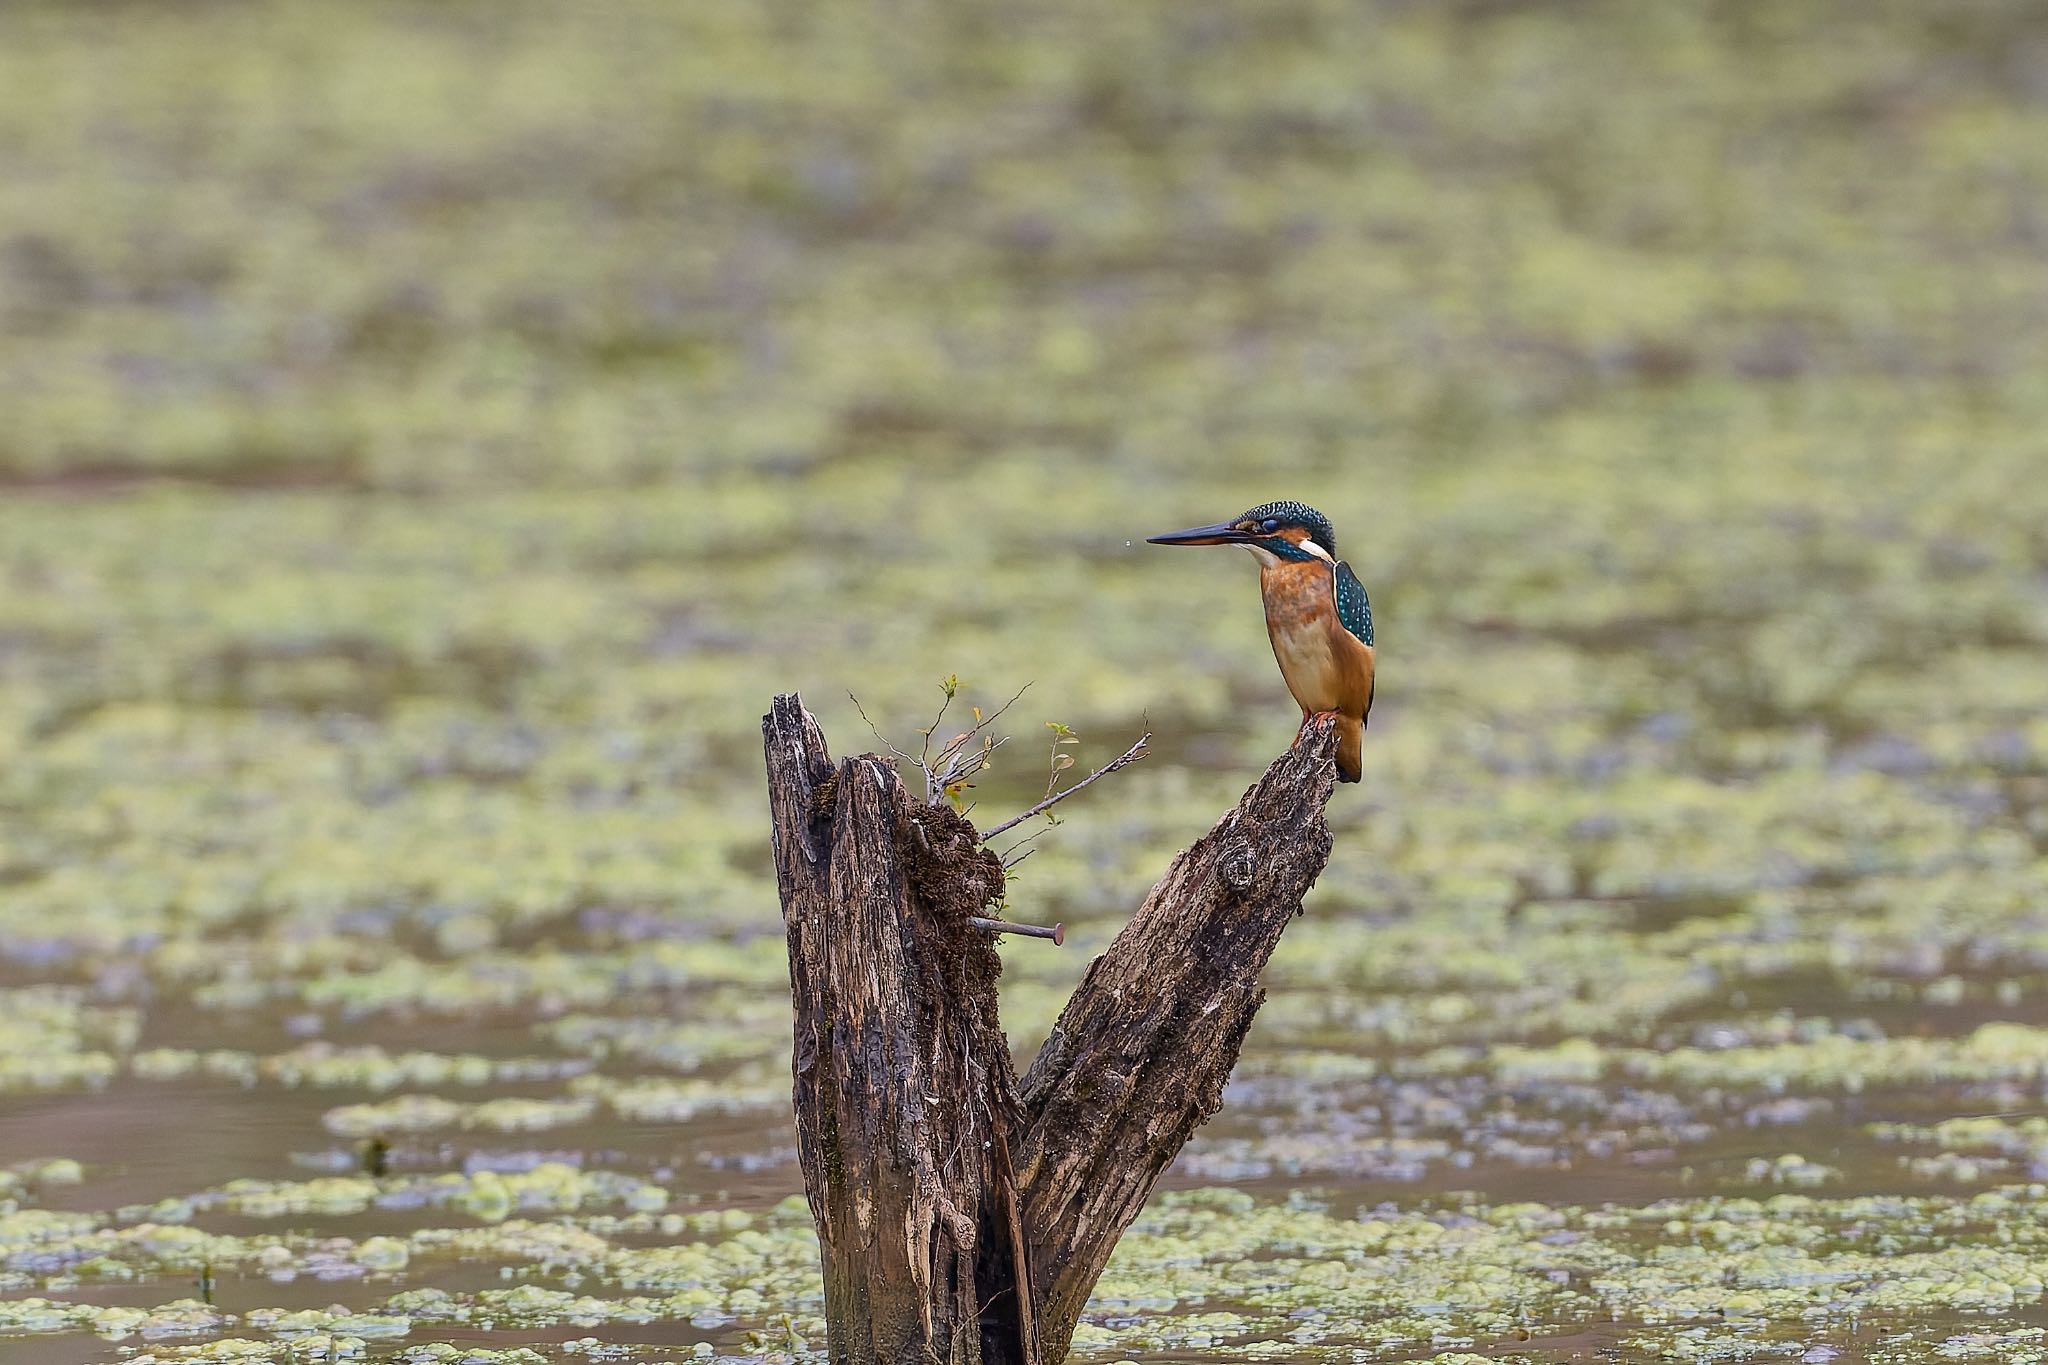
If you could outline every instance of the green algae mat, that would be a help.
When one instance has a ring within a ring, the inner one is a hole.
[[[1362,784],[1335,797],[1335,856],[1268,972],[1269,998],[1226,1099],[1118,1252],[1075,1342],[1087,1362],[2048,1361],[2048,24],[2034,3],[1273,0],[990,4],[16,3],[0,18],[0,1359],[22,1365],[246,1361],[621,1362],[821,1359],[816,1253],[788,1124],[788,998],[762,791],[757,720],[775,691],[801,687],[839,750],[907,740],[957,672],[984,707],[1031,683],[973,807],[988,822],[1041,796],[1053,752],[1093,767],[1151,728],[1154,756],[1062,808],[1009,891],[1013,916],[1070,925],[1068,947],[1006,946],[1005,1018],[1021,1057],[1155,875],[1292,737],[1246,557],[1148,550],[1142,537],[1285,497],[1321,507],[1374,598],[1382,668]]]

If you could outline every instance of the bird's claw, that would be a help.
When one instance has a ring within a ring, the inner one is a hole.
[[[1333,721],[1341,717],[1342,713],[1336,710],[1323,710],[1305,713],[1296,735],[1289,748],[1297,747],[1302,737],[1306,735],[1311,727],[1321,721]]]

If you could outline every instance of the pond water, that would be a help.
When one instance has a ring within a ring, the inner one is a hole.
[[[1143,537],[1284,497],[1320,506],[1372,596],[1382,657],[1363,782],[1332,799],[1333,858],[1266,974],[1268,998],[1227,1095],[1119,1249],[1075,1341],[1085,1361],[2048,1361],[2048,129],[2048,35],[2035,4],[1330,3],[669,6],[15,4],[0,15],[0,1359],[11,1365],[337,1359],[547,1362],[818,1358],[820,1287],[789,1125],[789,1004],[762,793],[758,720],[774,692],[801,688],[838,753],[920,741],[950,674],[986,709],[1028,684],[971,813],[998,820],[1045,792],[1059,721],[1091,768],[1151,729],[1153,755],[1070,804],[1016,872],[1009,913],[1070,926],[1067,945],[1006,944],[1003,1017],[1021,1061],[1172,853],[1208,829],[1294,731],[1243,554],[1146,547]]]

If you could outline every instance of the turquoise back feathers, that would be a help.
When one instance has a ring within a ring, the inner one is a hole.
[[[1373,621],[1369,599],[1365,589],[1347,563],[1340,561],[1335,566],[1336,603],[1341,625],[1365,645],[1374,645]]]

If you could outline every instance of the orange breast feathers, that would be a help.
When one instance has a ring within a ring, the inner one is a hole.
[[[1305,713],[1336,711],[1362,722],[1371,703],[1375,652],[1342,626],[1336,607],[1332,565],[1321,561],[1283,562],[1262,567],[1261,584],[1269,635],[1275,656],[1291,694]]]

